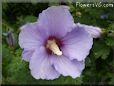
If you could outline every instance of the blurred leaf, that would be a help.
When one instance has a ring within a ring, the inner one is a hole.
[[[101,41],[96,41],[94,44],[93,48],[93,52],[96,59],[100,57],[103,59],[106,59],[108,56],[110,52],[110,48],[107,46],[106,45],[103,41],[99,40]]]
[[[24,22],[35,22],[37,19],[37,17],[33,16],[27,16],[24,18]]]
[[[108,37],[112,37],[114,40],[114,22],[112,25],[111,23],[107,29],[107,33]]]
[[[104,48],[104,49],[101,56],[102,59],[106,59],[110,53],[110,48]]]
[[[32,15],[28,16],[25,17],[23,16],[18,17],[17,25],[21,26],[27,23],[29,23],[36,22],[38,18],[34,16],[30,16]]]
[[[114,85],[114,75],[113,75],[110,82],[109,83],[110,85]]]
[[[105,41],[108,46],[113,47],[114,45],[114,38],[112,37],[107,37]]]

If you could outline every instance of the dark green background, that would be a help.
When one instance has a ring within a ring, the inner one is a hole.
[[[95,7],[87,8],[76,7],[75,4],[76,3],[58,3],[60,4],[54,3],[2,3],[2,31],[3,35],[2,40],[2,52],[3,56],[2,67],[2,84],[104,84],[114,84],[114,61],[113,57],[114,37],[114,7],[112,8],[102,8],[104,7],[99,8]],[[92,49],[91,50],[89,55],[86,59],[86,66],[80,78],[73,79],[70,77],[65,77],[61,76],[60,78],[50,81],[51,80],[36,80],[31,76],[30,71],[28,66],[28,62],[23,61],[21,56],[22,50],[19,46],[18,43],[18,41],[19,27],[24,24],[28,22],[35,22],[40,12],[52,5],[56,5],[64,4],[69,5],[71,9],[70,10],[73,16],[76,23],[78,22],[89,25],[97,26],[103,29],[103,33],[101,37],[102,38],[94,39],[94,44]],[[8,39],[8,40],[12,38],[13,38],[13,41],[10,42],[9,44],[7,40],[6,41],[7,38],[8,37],[3,34],[8,34],[6,33],[10,31],[13,32],[10,34],[12,34]],[[103,15],[107,15],[108,17],[105,19],[101,19],[102,14]],[[81,15],[76,15],[77,11],[81,13]],[[14,41],[16,42],[13,44],[12,45],[13,42]]]

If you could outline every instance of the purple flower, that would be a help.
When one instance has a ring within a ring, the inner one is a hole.
[[[67,6],[53,6],[48,8],[41,13],[40,13],[38,21],[34,23],[30,23],[26,24],[20,28],[21,30],[20,34],[19,35],[19,43],[20,47],[24,49],[22,56],[23,56],[23,60],[28,61],[29,63],[29,67],[31,71],[32,76],[37,79],[45,79],[49,80],[50,79],[52,80],[58,78],[61,74],[64,76],[70,76],[73,78],[79,77],[81,74],[85,66],[85,65],[84,61],[87,56],[88,55],[93,43],[93,38],[96,38],[100,36],[101,30],[97,27],[89,26],[77,23],[76,25],[69,11]]]

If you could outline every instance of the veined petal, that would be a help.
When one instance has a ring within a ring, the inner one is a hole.
[[[34,52],[34,50],[30,50],[24,49],[22,55],[23,58],[22,59],[28,62],[30,61],[30,59],[32,56]]]
[[[49,31],[51,35],[56,35],[62,37],[66,34],[66,33],[71,31],[73,26],[74,26],[74,21],[69,11],[67,6],[54,6],[50,7],[45,10],[41,13],[40,13],[39,17],[38,22],[41,26],[46,26],[46,27]]]
[[[78,23],[76,25],[81,28],[83,28],[94,38],[99,38],[101,36],[102,30],[98,27],[91,26]]]
[[[44,47],[39,47],[41,48],[37,49],[31,58],[29,67],[30,67],[31,72],[32,76],[36,79],[45,79],[49,80],[50,79],[54,79],[58,78],[60,74],[59,74],[51,64],[47,54],[45,51]]]
[[[52,57],[53,60],[52,61],[56,70],[61,74],[64,76],[71,76],[73,78],[79,77],[82,71],[82,70],[84,67],[82,66],[84,66],[82,62],[80,61],[74,60],[76,61],[72,61],[68,58],[62,55],[62,56],[59,57],[55,56]],[[80,69],[80,67],[81,67],[81,68]],[[82,67],[83,67],[83,68],[82,68]]]
[[[64,44],[64,46],[60,49],[62,49],[63,55],[64,55],[70,58],[71,60],[76,59],[79,61],[81,61],[85,59],[89,53],[89,52],[92,47],[93,42],[93,38],[86,32],[84,28],[76,27],[76,28],[67,34],[62,40]]]
[[[19,29],[21,29],[21,31],[19,35],[19,44],[21,48],[24,48],[30,50],[32,49],[33,50],[37,47],[43,44],[47,36],[47,32],[45,30],[43,33],[44,28],[39,26],[37,22],[33,23],[28,23],[23,26]]]

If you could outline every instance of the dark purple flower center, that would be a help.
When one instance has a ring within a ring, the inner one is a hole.
[[[53,54],[52,50],[46,46],[49,44],[49,41],[54,41],[60,50],[61,50],[62,45],[63,47],[63,42],[58,38],[54,36],[49,36],[45,43],[45,47],[48,54]]]

